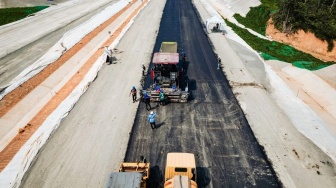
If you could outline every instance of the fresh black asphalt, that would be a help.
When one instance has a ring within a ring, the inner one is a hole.
[[[245,117],[222,71],[217,69],[217,58],[213,51],[202,25],[199,21],[195,9],[190,0],[167,0],[163,14],[157,39],[153,52],[158,52],[162,41],[174,41],[178,42],[180,53],[185,50],[187,57],[186,73],[189,79],[189,89],[191,95],[188,103],[170,103],[164,106],[156,106],[152,102],[153,109],[157,114],[158,129],[152,130],[147,120],[148,113],[144,103],[140,104],[134,124],[125,159],[130,162],[139,160],[139,156],[144,156],[151,165],[151,169],[149,187],[163,187],[165,165],[167,152],[187,152],[194,153],[196,157],[197,173],[197,182],[199,187],[212,187],[216,188],[229,187],[281,187],[272,168],[267,160],[262,148],[257,142]],[[145,88],[149,86],[151,79],[148,74],[145,84]],[[225,67],[225,57],[222,57],[222,62]]]

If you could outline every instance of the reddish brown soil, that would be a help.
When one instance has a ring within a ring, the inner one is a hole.
[[[282,33],[274,27],[274,25],[271,19],[268,22],[266,31],[266,35],[271,37],[273,40],[287,44],[294,47],[299,50],[310,54],[317,58],[322,60],[325,61],[332,61],[336,62],[336,41],[334,41],[335,46],[333,50],[330,52],[327,51],[327,42],[322,41],[314,36],[314,34],[309,32],[305,33],[302,29],[295,34],[288,35],[284,33]]]
[[[19,130],[16,136],[0,153],[0,173],[5,168],[19,150],[24,144],[42,124],[45,120],[57,107],[73,90],[80,82],[87,73],[94,63],[103,52],[103,48],[110,45],[119,35],[122,30],[145,4],[148,1],[144,1],[111,36],[92,56],[77,73],[70,80],[48,103],[25,127]],[[79,42],[54,63],[50,65],[37,75],[4,97],[0,102],[0,117],[4,115],[10,109],[41,83],[56,70],[59,68],[100,32],[114,21],[124,12],[136,2],[135,0],[129,4],[118,13],[90,33]]]

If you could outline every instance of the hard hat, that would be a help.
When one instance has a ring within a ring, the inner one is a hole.
[[[135,89],[135,86],[133,86],[132,89]]]
[[[153,114],[155,112],[151,111],[150,114]]]

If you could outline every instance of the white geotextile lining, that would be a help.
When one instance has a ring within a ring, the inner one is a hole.
[[[65,118],[76,103],[96,77],[99,71],[105,62],[106,58],[106,55],[103,51],[103,53],[94,64],[87,74],[81,82],[61,104],[52,113],[43,123],[40,127],[24,145],[0,174],[0,187],[19,187],[21,183],[23,177],[25,173],[28,169],[31,163],[41,148],[47,141],[50,136],[58,127],[62,119]],[[109,47],[110,50],[116,47],[122,37],[134,22],[134,18],[139,14],[139,12],[148,4],[149,0],[138,12],[125,27],[120,34],[116,39]]]
[[[326,127],[325,123],[308,107],[305,103],[295,96],[295,95],[282,80],[278,77],[274,71],[272,71],[269,65],[265,64],[265,69],[268,75],[271,84],[274,90],[273,94],[277,100],[276,101],[290,119],[293,124],[298,130],[315,144],[323,151],[335,161],[336,161],[336,138],[332,136]]]
[[[295,95],[285,83],[272,69],[270,65],[263,63],[265,70],[266,75],[273,89],[272,93],[273,97],[276,101],[279,106],[289,118],[298,131],[302,133],[304,136],[310,140],[333,160],[336,161],[336,140],[335,136],[331,134],[324,121],[308,106],[300,99],[297,97]],[[257,57],[259,57],[260,61],[264,61],[261,57],[257,52],[253,50],[253,52],[257,54]],[[323,88],[326,89],[330,89],[327,91],[333,90],[333,94],[336,92],[329,86]],[[303,70],[305,69],[293,68],[299,70]],[[320,81],[325,84],[327,84],[323,81]],[[332,104],[330,107],[334,107]],[[335,104],[335,102],[332,103]]]
[[[36,132],[32,136],[23,146],[6,167],[0,174],[0,187],[19,187],[24,174],[28,169],[31,163],[41,147],[45,144],[47,140],[53,131],[57,129],[62,119],[67,116],[69,112],[73,107],[80,97],[87,89],[92,81],[96,78],[98,72],[104,62],[104,58],[100,57],[95,63],[81,82],[74,90],[57,108],[44,122]]]
[[[219,25],[219,29],[223,30],[224,28],[224,20],[221,18],[216,17],[218,16],[214,16],[212,17],[207,19],[206,22],[206,29],[209,30],[209,25],[211,24],[215,25],[217,22]]]
[[[282,69],[282,71],[293,78],[301,84],[301,89],[307,93],[308,93],[310,97],[324,109],[332,116],[336,119],[336,90],[322,79],[311,71],[304,69],[300,69],[296,67],[292,66],[288,66]]]
[[[0,93],[0,100],[7,94],[12,91],[31,78],[40,72],[50,64],[54,62],[66,51],[72,47],[77,43],[89,33],[97,27],[103,23],[127,5],[132,0],[121,0],[106,8],[101,12],[79,26],[65,33],[62,38],[39,59],[33,64],[28,67],[24,70],[17,76],[11,81],[6,89]]]

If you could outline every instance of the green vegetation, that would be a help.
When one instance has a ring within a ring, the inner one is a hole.
[[[324,62],[316,58],[309,54],[299,51],[294,48],[284,44],[277,42],[273,41],[269,41],[258,37],[250,33],[248,30],[241,28],[225,19],[227,25],[231,27],[234,31],[237,34],[248,44],[255,50],[260,52],[261,56],[266,59],[276,59],[287,62],[291,63],[295,66],[300,68],[304,68],[310,70],[317,70],[333,64],[335,62]]]
[[[269,19],[270,19],[271,13],[276,11],[278,9],[277,7],[276,0],[261,0],[262,4],[260,6],[256,7],[252,7],[248,13],[247,12],[246,17],[242,17],[241,15],[237,14],[234,15],[235,19],[240,23],[249,28],[265,36],[266,28],[266,24]]]
[[[0,25],[4,25],[6,24],[11,23],[24,18],[34,13],[42,10],[46,8],[48,8],[48,6],[37,6],[35,7],[24,7],[12,8],[8,8],[0,9]]]
[[[294,48],[284,44],[276,42],[272,42],[267,40],[262,39],[252,34],[245,29],[243,29],[231,23],[226,20],[226,23],[242,38],[253,48],[258,51],[259,51],[262,57],[267,60],[270,59],[276,59],[287,62],[291,63],[295,66],[300,68],[304,68],[310,70],[315,70],[323,68],[330,65],[334,64],[336,62],[324,62],[316,58],[309,54],[299,51]],[[289,0],[261,0],[261,5],[257,7],[253,7],[246,15],[246,17],[243,17],[236,13],[234,16],[238,22],[242,24],[246,27],[251,29],[265,36],[266,28],[267,21],[273,16],[279,15],[281,10],[278,7],[284,5],[281,3],[288,2],[294,2]],[[309,30],[306,24],[306,28],[301,28],[302,30],[314,32],[316,36],[321,35],[322,32],[317,33],[310,29]],[[330,19],[335,21],[328,23],[336,28],[336,15],[334,19]],[[336,37],[328,34],[331,38],[322,40],[332,41],[336,39]],[[336,36],[336,30],[329,31],[325,31],[324,33],[332,33]],[[322,12],[320,15],[319,19],[325,22]],[[325,29],[325,27],[320,26],[321,31]],[[319,21],[315,20],[315,25],[319,23]],[[296,31],[299,29],[300,23],[296,29]],[[327,35],[323,34],[322,35],[326,37]],[[279,16],[276,18],[280,20]],[[321,39],[324,37],[318,37]],[[329,45],[328,48],[332,46]]]
[[[316,37],[328,42],[328,51],[331,51],[334,47],[334,40],[336,40],[336,0],[294,0],[279,0],[278,3],[279,10],[273,17],[274,23],[277,29],[290,34],[296,32],[301,29],[305,31],[305,32],[309,31],[315,34]]]
[[[234,16],[238,22],[255,31],[265,36],[266,25],[267,21],[272,17],[276,28],[283,32],[290,34],[295,33],[300,29],[314,33],[317,38],[328,42],[328,51],[331,51],[334,47],[334,40],[336,40],[336,0],[309,0],[311,1],[303,0],[261,0],[262,4],[260,6],[251,8],[245,18],[236,13]]]

